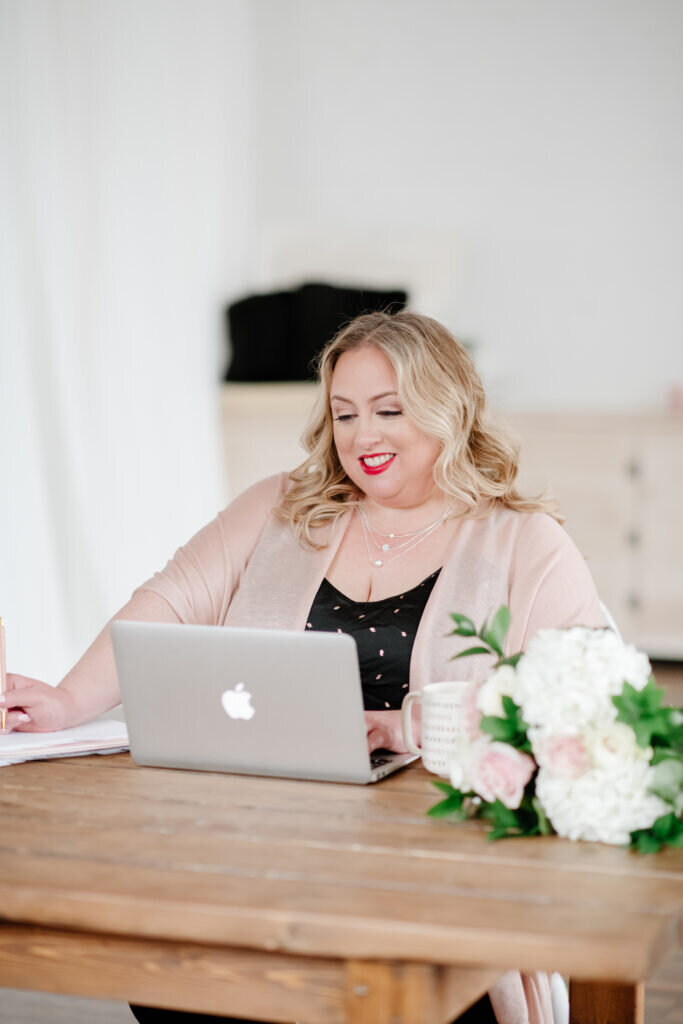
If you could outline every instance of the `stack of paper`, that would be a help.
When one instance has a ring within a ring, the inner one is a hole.
[[[125,723],[111,719],[98,718],[77,727],[56,732],[38,733],[13,732],[6,735],[0,735],[0,766],[18,763],[29,760],[68,757],[96,753],[113,753],[128,749],[128,733]]]

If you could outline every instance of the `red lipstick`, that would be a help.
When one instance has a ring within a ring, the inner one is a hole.
[[[363,470],[366,475],[377,475],[383,472],[391,466],[395,457],[395,453],[374,453],[374,454],[361,457],[359,461]],[[366,458],[375,458],[382,455],[388,455],[392,456],[379,466],[367,466],[363,460]]]

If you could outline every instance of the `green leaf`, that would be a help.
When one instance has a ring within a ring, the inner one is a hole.
[[[479,634],[482,640],[486,643],[501,657],[503,657],[503,648],[510,622],[510,609],[506,606],[502,606],[495,615],[490,625],[484,625]]]
[[[660,848],[661,844],[648,830],[640,830],[631,834],[632,844],[640,854],[649,854],[658,852]]]
[[[502,718],[495,716],[483,716],[479,726],[482,731],[492,736],[494,740],[499,742],[510,743],[515,737],[517,730],[514,723],[510,722],[507,718]]]
[[[675,847],[683,847],[683,822],[675,814],[671,813],[662,816],[656,820],[650,829],[637,830],[631,833],[631,845],[641,853],[649,854],[657,852],[663,844]]]
[[[476,654],[486,654],[490,655],[492,653],[489,648],[481,647],[472,647],[453,656],[450,660],[454,660],[468,656]]]
[[[666,743],[666,735],[668,731],[668,716],[665,710],[660,710],[654,713],[645,713],[637,720],[631,723],[633,729],[638,743],[641,747],[645,748],[651,745],[657,735]],[[620,720],[618,715],[616,720]]]
[[[648,683],[642,690],[638,690],[625,680],[621,695],[612,698],[613,703],[620,713],[617,720],[631,724],[644,715],[650,715],[659,710],[664,694],[663,689],[657,687],[653,676],[650,676]]]
[[[683,810],[683,761],[677,757],[672,757],[661,761],[657,764],[652,773],[652,780],[649,787],[650,791],[665,801],[673,805],[676,811]]]
[[[678,709],[660,707],[665,691],[657,687],[653,675],[645,686],[640,692],[627,682],[624,683],[621,695],[613,697],[612,701],[618,712],[617,720],[632,727],[639,745],[643,747],[654,746],[677,749],[683,746],[683,726],[679,718]]]
[[[495,841],[499,839],[508,838],[512,837],[513,833],[506,828],[493,828],[487,833],[486,837],[487,841]]]
[[[448,795],[453,795],[462,791],[457,790],[448,782],[441,779],[431,780],[431,784]]]
[[[476,636],[477,634],[476,628],[471,619],[464,615],[457,613],[451,613],[451,617],[454,621],[457,627],[451,635],[470,636]]]
[[[492,802],[483,802],[479,805],[478,816],[483,817],[491,823],[491,827],[487,835],[487,841],[493,841],[504,838],[552,834],[554,831],[540,803],[532,796],[534,784],[530,783],[518,810],[508,808],[499,800]]]
[[[683,822],[680,817],[674,815],[672,821],[670,818],[670,825],[668,833],[666,835],[666,842],[670,845],[677,845],[679,846],[683,844]]]
[[[466,817],[466,811],[463,806],[465,797],[463,792],[455,788],[449,783],[444,780],[431,780],[433,785],[442,792],[446,794],[446,798],[430,808],[426,813],[432,817],[443,817],[452,815],[461,820]]]
[[[484,716],[480,722],[480,729],[491,736],[496,741],[506,743],[526,753],[531,753],[531,746],[528,739],[527,732],[528,726],[522,717],[521,710],[510,697],[505,696],[501,699],[507,717],[493,716]]]
[[[509,695],[502,695],[502,705],[507,718],[517,723],[522,722],[526,728],[526,726],[521,717],[521,708]]]
[[[508,828],[513,827],[518,827],[519,824],[517,812],[507,807],[500,800],[496,800],[490,804],[491,813],[491,817],[496,827],[504,826]]]
[[[672,831],[667,838],[667,845],[678,848],[683,847],[683,823],[678,819],[676,830]]]
[[[464,820],[467,815],[467,811],[463,806],[462,795],[458,793],[458,796],[450,796],[428,809],[427,815],[436,818],[452,816],[459,820]]]
[[[655,766],[666,760],[673,759],[678,759],[679,757],[678,753],[673,749],[669,747],[656,747],[653,752],[653,756],[650,761],[651,765]]]
[[[516,667],[519,661],[523,656],[523,652],[519,652],[515,654],[507,657],[505,657],[500,659],[499,664],[500,666],[505,665],[509,665],[513,667]]]
[[[658,818],[652,826],[652,831],[655,837],[661,841],[665,841],[670,833],[675,830],[676,820],[675,815],[671,813]]]
[[[666,744],[676,751],[679,755],[683,756],[683,709],[677,708],[669,707],[664,709],[664,713],[667,718],[667,726],[665,736]],[[660,742],[659,738],[656,738],[656,742]]]
[[[496,828],[492,830],[492,836],[486,836],[494,839],[505,838],[519,838],[534,834],[533,832],[529,832],[520,827],[512,827],[508,828]]]
[[[640,701],[649,711],[655,711],[660,707],[665,694],[664,689],[657,686],[654,675],[651,674],[645,687],[641,690],[636,692],[639,696]],[[624,685],[630,685],[625,682]]]
[[[538,819],[538,830],[541,835],[546,835],[553,834],[554,830],[550,822],[538,797],[532,796],[531,803]]]

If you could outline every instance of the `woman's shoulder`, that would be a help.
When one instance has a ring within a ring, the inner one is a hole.
[[[585,558],[564,527],[548,513],[541,511],[524,511],[501,507],[495,514],[498,527],[497,536],[507,538],[503,548],[498,549],[499,561],[507,567],[509,593],[508,603],[514,618],[509,641],[513,650],[523,650],[529,638],[540,628],[562,628],[577,624],[601,626],[604,622],[597,590]]]
[[[597,607],[597,593],[585,556],[565,528],[550,515],[541,511],[526,512],[502,507],[496,514],[499,527],[496,536],[507,538],[499,549],[500,561],[507,564],[510,579],[523,589],[534,593],[542,586],[555,586],[561,592],[568,590],[574,591],[576,595],[583,595],[590,606],[590,616],[575,620],[588,622],[600,616]]]
[[[280,503],[289,485],[288,472],[282,472],[265,478],[253,484],[239,494],[217,513],[211,521],[190,540],[188,547],[198,552],[200,548],[215,555],[217,547],[234,554],[240,550],[250,553],[262,534],[274,511]]]
[[[525,511],[511,508],[496,501],[484,520],[480,520],[504,545],[523,546],[531,546],[536,552],[539,548],[548,549],[559,549],[573,547],[573,542],[564,527],[552,515],[542,511]]]

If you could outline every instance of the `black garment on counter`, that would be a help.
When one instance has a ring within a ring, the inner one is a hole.
[[[403,290],[382,290],[339,287],[320,283],[311,283],[294,290],[252,295],[233,303],[226,312],[232,352],[232,357],[225,380],[240,382],[313,380],[312,360],[343,325],[361,314],[381,310],[394,314],[404,308],[407,301],[407,292]]]
[[[352,635],[357,645],[365,710],[399,709],[409,686],[410,659],[415,638],[422,614],[441,570],[439,569],[412,589],[401,594],[378,601],[358,602],[352,600],[335,588],[327,579],[323,579],[309,612],[306,628],[318,631],[339,632]]]
[[[241,1018],[236,1018],[175,1011],[141,1006],[131,1005],[131,1009],[136,1020],[142,1024],[260,1024],[255,1021],[247,1021]],[[497,1024],[488,995],[487,994],[462,1014],[454,1024]]]

